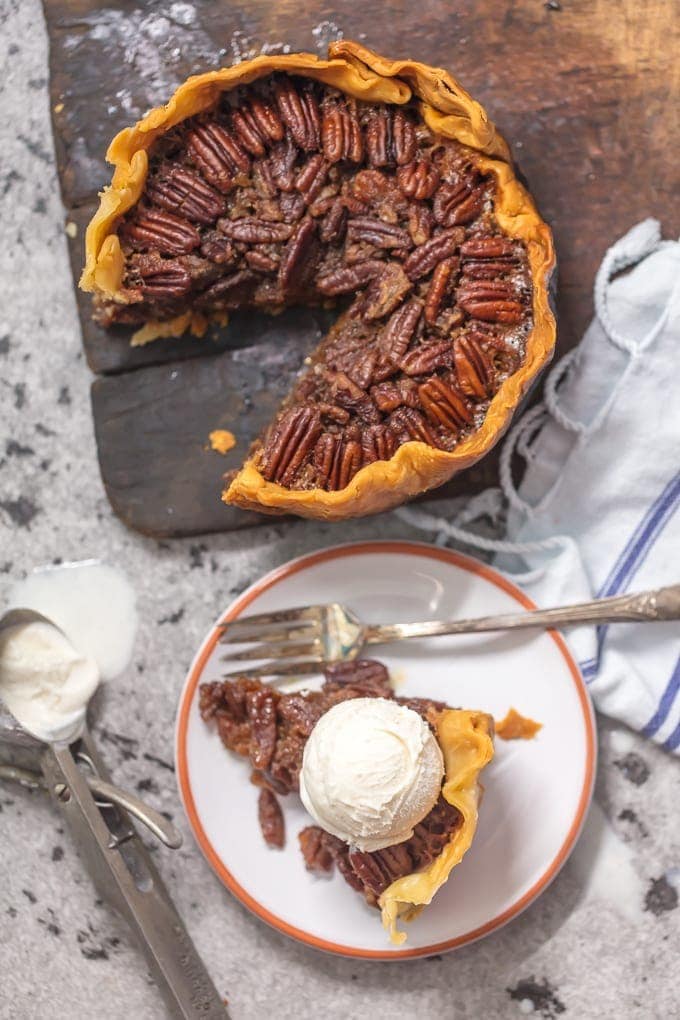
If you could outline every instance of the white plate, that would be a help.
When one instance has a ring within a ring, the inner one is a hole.
[[[550,633],[434,638],[387,646],[374,652],[388,666],[399,693],[443,699],[455,706],[482,709],[501,719],[510,706],[544,724],[539,734],[531,741],[496,742],[496,757],[482,775],[485,788],[478,829],[471,850],[429,907],[409,926],[406,948],[391,948],[376,912],[337,875],[328,880],[306,872],[296,835],[310,821],[294,794],[282,799],[288,836],[284,851],[269,850],[262,839],[257,820],[257,789],[250,784],[248,763],[225,750],[214,730],[201,721],[198,710],[198,684],[220,678],[225,667],[216,624],[206,638],[191,667],[180,700],[176,736],[176,761],[181,796],[198,844],[221,880],[246,906],[277,929],[315,947],[350,956],[385,959],[440,953],[486,935],[519,914],[553,879],[575,844],[592,794],[596,747],[592,709],[580,674],[560,635]],[[500,574],[468,557],[436,547],[406,542],[371,542],[337,547],[292,561],[258,581],[230,606],[220,620],[292,606],[338,601],[347,605],[367,622],[394,622],[482,615],[531,607],[533,603]]]

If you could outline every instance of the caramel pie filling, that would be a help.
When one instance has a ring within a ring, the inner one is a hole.
[[[293,491],[343,489],[363,467],[392,458],[401,445],[416,441],[448,454],[479,428],[499,387],[522,366],[533,321],[531,275],[525,243],[504,233],[495,215],[496,181],[472,148],[434,133],[425,123],[413,98],[403,106],[363,101],[317,81],[280,73],[220,94],[211,107],[178,123],[157,138],[148,150],[148,170],[140,197],[119,221],[116,232],[123,256],[122,280],[114,296],[97,293],[95,315],[103,325],[155,323],[160,334],[191,323],[224,318],[231,310],[257,308],[273,313],[294,305],[338,305],[338,320],[304,369],[277,416],[251,451],[252,462],[265,481]]]

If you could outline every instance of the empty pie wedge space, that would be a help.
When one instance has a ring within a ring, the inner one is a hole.
[[[273,314],[294,306],[335,307],[338,318],[304,365],[289,394],[224,491],[226,502],[261,511],[341,520],[387,509],[442,483],[483,456],[502,435],[528,386],[552,355],[556,329],[547,294],[555,259],[550,231],[514,171],[508,147],[482,109],[448,73],[411,61],[391,62],[355,43],[343,41],[331,45],[327,61],[307,54],[265,56],[188,79],[168,102],[113,139],[107,156],[116,169],[87,232],[82,288],[94,292],[95,316],[102,325],[130,324],[137,344],[190,331],[200,336],[212,320],[225,324],[231,310],[256,309]]]

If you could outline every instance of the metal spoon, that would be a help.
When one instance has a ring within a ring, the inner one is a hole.
[[[181,835],[170,822],[139,799],[113,785],[86,727],[72,744],[48,744],[27,733],[11,716],[0,716],[0,755],[10,759],[0,765],[0,777],[48,791],[60,811],[66,816],[84,860],[102,897],[126,918],[152,972],[171,1015],[186,1020],[224,1020],[229,1016],[145,847],[129,818],[132,813],[171,848],[180,847]],[[36,622],[55,623],[33,610],[16,609],[0,617],[0,632],[8,627]],[[38,768],[24,767],[27,762]]]

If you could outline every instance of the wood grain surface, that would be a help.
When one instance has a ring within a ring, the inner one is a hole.
[[[558,355],[575,345],[592,315],[592,279],[605,249],[623,232],[648,214],[659,218],[668,237],[680,233],[678,146],[680,98],[680,21],[676,4],[662,0],[514,0],[472,0],[375,3],[270,0],[110,3],[104,8],[89,0],[44,0],[50,40],[51,98],[61,186],[68,217],[78,229],[70,245],[75,280],[82,264],[83,232],[100,188],[110,179],[103,155],[114,133],[166,99],[187,75],[254,55],[262,50],[303,49],[325,55],[328,41],[345,33],[393,58],[412,57],[450,70],[488,111],[510,143],[542,213],[554,229],[558,252]],[[219,501],[220,473],[232,463],[200,450],[210,428],[232,427],[242,453],[262,418],[244,414],[234,394],[257,390],[277,343],[290,350],[281,361],[277,385],[283,388],[295,372],[294,344],[307,345],[323,323],[309,314],[290,313],[272,320],[239,317],[205,341],[162,341],[142,349],[129,349],[126,332],[106,334],[91,323],[87,295],[78,295],[83,341],[90,368],[102,377],[93,384],[93,405],[102,477],[114,509],[128,525],[152,534],[181,535],[257,524],[259,517],[226,508]],[[438,492],[472,492],[496,480],[494,454]],[[167,375],[151,367],[174,365],[183,380],[183,392],[172,397]],[[146,429],[157,407],[163,405],[163,428]]]

